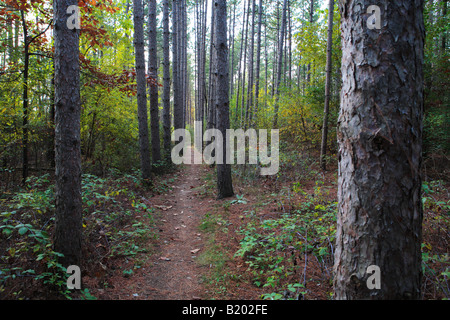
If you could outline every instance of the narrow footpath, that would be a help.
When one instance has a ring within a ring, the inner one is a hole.
[[[196,300],[205,299],[205,291],[202,287],[201,282],[202,267],[196,264],[195,259],[202,252],[204,240],[198,227],[203,216],[208,210],[210,204],[207,199],[196,197],[196,188],[205,184],[202,178],[207,170],[203,165],[183,165],[181,170],[177,172],[175,180],[172,184],[173,190],[163,195],[159,195],[148,199],[148,204],[159,211],[158,225],[159,229],[159,237],[149,256],[145,260],[141,268],[127,279],[111,279],[114,287],[104,291],[104,296],[108,299],[131,300]]]

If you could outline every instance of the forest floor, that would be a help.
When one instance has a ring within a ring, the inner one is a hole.
[[[287,175],[283,179],[258,177],[249,180],[234,176],[234,187],[235,197],[221,200],[215,199],[215,169],[206,165],[183,165],[172,184],[172,192],[153,196],[148,200],[150,205],[159,209],[160,215],[158,221],[159,239],[152,244],[152,252],[140,269],[128,278],[119,273],[108,280],[108,287],[90,292],[99,299],[168,300],[201,300],[205,299],[252,300],[264,298],[287,299],[330,300],[332,296],[332,258],[333,244],[327,247],[334,227],[335,220],[327,220],[327,214],[309,216],[305,207],[317,209],[320,205],[335,210],[337,183],[336,169],[332,164],[327,172],[315,171],[315,164],[304,165],[302,182],[297,184]],[[448,243],[450,239],[447,215],[444,204],[448,201],[448,193],[444,192],[424,210],[424,232],[423,257],[425,262],[424,293],[426,299],[441,299],[448,295],[447,289],[448,279],[439,272],[448,270]],[[294,223],[315,224],[321,233],[324,229],[325,238],[311,231],[309,250],[303,252],[293,242],[289,249],[274,250],[271,246],[261,247],[240,255],[235,254],[245,246],[242,241],[247,236],[254,237],[261,243],[272,239],[290,244],[284,238],[288,228],[269,229],[274,231],[269,237],[264,225],[265,221],[284,221],[281,217],[285,213],[295,215]],[[321,183],[309,178],[311,173],[320,175]],[[258,259],[258,251],[261,258],[259,266],[251,268],[252,262]],[[317,250],[328,248],[327,254],[319,255]],[[295,185],[301,185],[301,192],[295,190]],[[276,253],[264,255],[261,251]],[[292,284],[298,284],[294,291]],[[299,169],[292,166],[292,171]],[[269,264],[277,259],[277,263]]]
[[[183,300],[202,299],[205,295],[205,291],[200,282],[204,268],[195,263],[195,259],[204,246],[202,235],[198,227],[201,220],[214,200],[210,199],[198,200],[195,190],[204,183],[202,179],[206,171],[205,167],[196,165],[186,165],[177,175],[173,182],[173,191],[166,194],[154,196],[148,200],[151,205],[159,209],[161,214],[158,224],[159,231],[158,242],[153,245],[152,253],[138,271],[132,277],[126,278],[119,274],[108,281],[110,289],[98,289],[98,299],[110,299],[121,300],[128,299],[161,300]]]
[[[335,162],[330,161],[327,172],[317,167],[317,156],[307,151],[292,150],[281,153],[280,175],[261,177],[256,166],[236,166],[233,170],[233,185],[235,196],[220,200],[216,199],[216,183],[215,168],[207,165],[182,165],[169,172],[155,176],[153,186],[148,189],[142,186],[137,175],[114,175],[103,178],[87,174],[83,176],[84,243],[83,248],[82,282],[89,294],[80,298],[94,298],[102,300],[237,300],[282,299],[327,300],[332,298],[332,273],[337,203],[337,168]],[[54,205],[52,178],[44,175],[36,178],[26,190],[4,193],[0,199],[0,210],[2,217],[0,239],[0,300],[21,299],[59,299],[64,297],[44,283],[55,284],[64,290],[65,285],[52,275],[60,272],[50,251]],[[425,299],[438,299],[449,298],[450,189],[448,165],[442,170],[428,170],[429,177],[423,184],[424,215],[422,253],[424,272],[423,290]],[[446,176],[438,176],[435,172],[444,172]]]

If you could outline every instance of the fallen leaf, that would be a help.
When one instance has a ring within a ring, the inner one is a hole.
[[[156,205],[155,205],[155,207],[156,207],[163,210],[164,211],[166,211],[172,208],[173,206]]]
[[[199,249],[196,249],[189,251],[193,254],[195,254],[201,250]]]
[[[169,261],[172,259],[165,257],[160,257],[159,260]]]

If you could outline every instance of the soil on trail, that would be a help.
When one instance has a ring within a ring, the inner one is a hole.
[[[126,280],[118,274],[117,279],[111,279],[113,284],[114,288],[106,289],[100,298],[111,299],[174,300],[194,300],[204,298],[204,290],[200,284],[201,272],[201,267],[196,264],[195,259],[203,247],[203,239],[198,227],[205,210],[204,205],[205,199],[199,200],[194,195],[194,189],[204,184],[201,177],[206,169],[201,165],[184,165],[184,167],[175,178],[172,191],[149,199],[150,204],[161,211],[160,223],[158,223],[159,231],[159,237],[150,257],[145,261],[145,265]]]

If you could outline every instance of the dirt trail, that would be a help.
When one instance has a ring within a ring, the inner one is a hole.
[[[200,278],[199,269],[194,260],[203,248],[203,240],[198,228],[202,215],[202,210],[198,210],[203,203],[194,196],[194,188],[201,186],[204,182],[200,178],[204,169],[198,165],[187,165],[185,170],[181,172],[174,184],[174,189],[164,201],[163,210],[164,217],[162,219],[164,223],[159,241],[160,245],[159,257],[155,255],[154,266],[148,272],[148,276],[146,284],[151,293],[148,299],[200,299],[204,292],[199,282]]]
[[[165,195],[156,196],[149,199],[149,204],[161,211],[161,216],[159,226],[159,238],[153,254],[148,258],[144,266],[129,278],[120,280],[114,284],[114,289],[107,294],[108,298],[118,299],[169,300],[194,300],[204,298],[205,292],[200,283],[201,277],[201,267],[196,264],[195,259],[203,250],[203,239],[198,227],[204,213],[208,200],[195,198],[195,188],[201,186],[204,182],[202,178],[206,169],[200,165],[187,165],[180,171],[173,184],[174,189]]]

